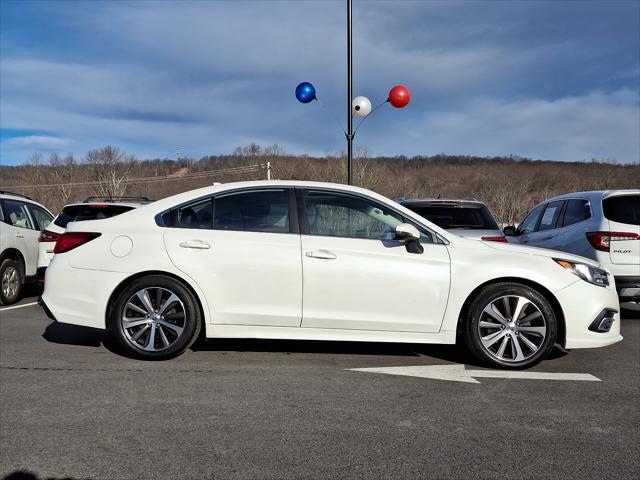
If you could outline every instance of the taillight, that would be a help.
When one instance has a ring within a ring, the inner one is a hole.
[[[481,240],[486,241],[493,241],[505,243],[508,243],[508,241],[506,237],[504,236],[485,236],[481,237]]]
[[[54,254],[64,253],[76,248],[100,236],[102,233],[90,232],[68,232],[59,236],[53,251]]]
[[[42,230],[39,237],[37,242],[53,242],[57,241],[60,236],[61,235],[47,230]]]
[[[590,244],[597,250],[605,252],[610,252],[610,241],[640,240],[640,235],[630,232],[607,232],[599,231],[597,232],[587,232],[586,236]]]

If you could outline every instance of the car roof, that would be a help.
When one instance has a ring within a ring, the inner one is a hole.
[[[485,205],[484,203],[474,198],[455,199],[449,198],[431,198],[409,199],[401,198],[396,200],[397,202],[406,205],[418,205],[422,204],[435,205],[442,205],[444,206],[450,204],[467,205],[471,205],[478,206]]]
[[[107,202],[93,201],[91,202],[78,202],[65,205],[63,209],[68,207],[77,206],[87,206],[99,204],[99,205],[112,206],[125,206],[133,208],[137,208],[148,204],[148,202],[134,202],[136,203],[128,202]]]
[[[149,209],[156,214],[184,203],[190,202],[201,197],[251,188],[267,188],[271,187],[292,188],[313,188],[334,190],[361,194],[384,203],[393,202],[389,198],[367,189],[350,185],[322,182],[287,180],[261,180],[257,181],[247,181],[218,184],[188,191],[158,200],[150,204],[141,206],[137,211],[142,214]],[[447,241],[451,241],[449,232],[434,224],[428,227]],[[399,203],[397,209],[404,213],[411,218],[417,214]]]
[[[575,198],[583,198],[591,200],[595,200],[602,199],[614,196],[625,195],[640,195],[640,189],[622,189],[618,190],[607,190],[587,191],[573,192],[557,196],[547,199],[539,203],[545,203],[551,201]]]
[[[0,191],[0,198],[22,201],[23,202],[32,204],[44,209],[51,214],[48,208],[43,205],[37,201],[27,196],[11,192],[5,191]]]

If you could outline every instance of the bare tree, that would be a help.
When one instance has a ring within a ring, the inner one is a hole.
[[[90,150],[85,156],[85,160],[92,170],[92,178],[96,183],[96,191],[100,196],[111,197],[116,197],[125,196],[127,189],[127,185],[126,181],[129,175],[135,160],[134,155],[128,155],[116,148],[109,145],[100,149]]]

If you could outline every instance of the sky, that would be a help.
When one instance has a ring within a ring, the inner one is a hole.
[[[293,154],[326,155],[344,151],[346,142],[340,124],[346,120],[346,10],[344,1],[58,1],[0,0],[0,164],[22,164],[35,153],[84,154],[87,150],[111,144],[142,158],[176,158],[176,148],[184,158],[231,153],[237,146],[277,144]],[[527,158],[577,161],[596,159],[621,163],[640,162],[640,1],[353,1],[354,96],[366,95],[374,105],[384,101],[393,85],[406,84],[413,97],[404,110],[384,105],[359,130],[354,143],[379,155],[514,155]],[[301,104],[294,99],[295,86],[303,80],[315,84],[320,102]]]

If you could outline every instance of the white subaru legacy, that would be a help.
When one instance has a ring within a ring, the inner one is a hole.
[[[568,349],[606,346],[621,341],[618,298],[609,272],[591,260],[561,252],[467,239],[449,233],[392,200],[365,189],[336,184],[288,181],[266,181],[223,184],[186,192],[107,219],[70,223],[56,244],[41,304],[50,317],[61,322],[111,330],[120,345],[130,354],[145,359],[166,359],[183,353],[202,332],[207,337],[396,342],[453,344],[461,340],[478,360],[490,365],[511,368],[527,368],[546,358],[556,343]]]

